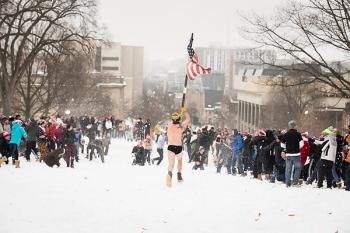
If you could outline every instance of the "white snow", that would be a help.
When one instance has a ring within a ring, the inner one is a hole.
[[[2,166],[0,170],[0,233],[143,233],[225,233],[229,232],[290,233],[314,232],[325,233],[350,233],[350,210],[349,193],[342,190],[317,189],[312,187],[288,188],[281,184],[272,184],[243,177],[235,177],[226,174],[224,168],[221,174],[216,174],[215,169],[211,164],[205,171],[193,171],[188,163],[185,163],[183,176],[185,181],[180,184],[175,182],[172,188],[165,187],[166,160],[159,166],[131,166],[131,154],[132,144],[124,141],[113,140],[111,149],[104,165],[98,159],[91,162],[81,156],[81,162],[76,164],[75,169],[67,168],[63,165],[59,168],[51,168],[36,162],[28,163],[21,159],[21,169],[15,169],[12,165]],[[156,157],[156,150],[152,155]]]

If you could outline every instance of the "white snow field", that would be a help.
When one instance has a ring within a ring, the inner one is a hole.
[[[166,160],[159,166],[131,166],[131,151],[133,144],[123,141],[113,140],[110,152],[104,164],[97,160],[89,161],[81,156],[81,162],[75,165],[74,169],[66,168],[61,160],[62,166],[58,168],[50,168],[45,165],[35,162],[28,163],[22,159],[20,170],[8,165],[0,167],[0,233],[199,233],[225,233],[229,232],[246,233],[314,233],[350,233],[350,193],[340,190],[317,189],[312,187],[288,188],[281,184],[273,184],[248,178],[228,175],[224,171],[218,175],[211,164],[203,171],[193,171],[187,162],[184,167],[184,182],[179,185],[176,181],[171,189],[165,186]],[[155,150],[152,155],[157,155]]]

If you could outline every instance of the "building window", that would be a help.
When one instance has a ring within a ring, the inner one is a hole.
[[[118,71],[119,69],[119,67],[108,67],[104,66],[103,68],[102,66],[103,71]]]
[[[119,57],[103,57],[102,60],[107,61],[119,61]]]

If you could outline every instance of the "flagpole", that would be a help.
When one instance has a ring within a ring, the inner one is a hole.
[[[183,92],[182,103],[181,107],[184,107],[185,105],[186,96],[187,90],[188,77],[186,73],[185,78],[184,87]],[[190,46],[192,47],[193,38],[193,34],[192,32],[190,42]]]

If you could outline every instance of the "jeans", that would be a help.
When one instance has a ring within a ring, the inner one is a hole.
[[[236,164],[237,162],[238,173],[241,174],[243,173],[242,155],[242,153],[240,150],[239,152],[235,152],[233,153],[231,166],[232,170],[232,174],[236,174]]]
[[[9,152],[10,158],[11,156],[13,160],[18,160],[18,148],[17,144],[13,143],[10,143],[9,146]]]
[[[163,149],[161,148],[157,148],[157,151],[159,155],[159,157],[153,159],[153,161],[158,161],[157,164],[158,165],[162,162],[163,158]]]
[[[293,184],[297,184],[300,176],[301,171],[301,167],[300,156],[287,156],[286,161],[285,180],[287,185],[290,185],[291,181],[291,175],[293,166],[294,164],[294,169]]]
[[[333,163],[332,170],[333,181],[336,182],[340,182],[341,180],[341,179],[336,170],[336,166],[335,163]]]

